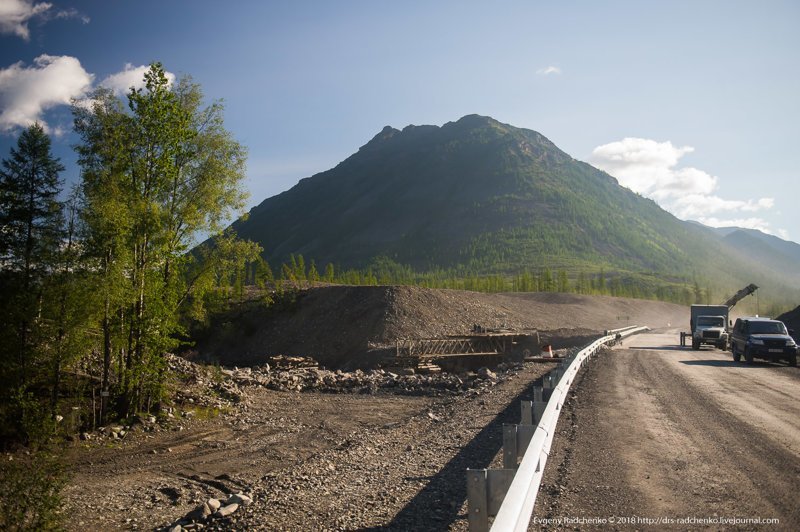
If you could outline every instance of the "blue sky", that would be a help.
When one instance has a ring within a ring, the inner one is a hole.
[[[356,151],[385,125],[442,124],[472,113],[486,114],[506,123],[539,131],[575,158],[591,162],[684,219],[698,219],[709,224],[753,227],[800,242],[800,96],[800,3],[793,1],[736,2],[732,1],[452,1],[227,2],[196,0],[136,1],[0,0],[0,156],[5,158],[23,124],[43,120],[54,137],[54,150],[68,166],[67,179],[76,180],[68,101],[101,83],[124,87],[151,61],[161,61],[172,74],[193,76],[209,98],[226,101],[226,127],[249,149],[248,180],[252,205],[291,187],[301,178],[328,169]]]

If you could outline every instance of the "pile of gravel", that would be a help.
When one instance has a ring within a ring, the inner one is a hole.
[[[795,332],[792,335],[796,342],[800,340],[800,305],[798,307],[777,317],[776,319],[781,321],[785,324],[787,328],[792,330]]]

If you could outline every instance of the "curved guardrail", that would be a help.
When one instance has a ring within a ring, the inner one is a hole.
[[[559,416],[571,384],[583,364],[602,347],[623,338],[649,329],[645,327],[632,326],[606,331],[606,335],[593,342],[573,356],[569,357],[545,379],[543,388],[534,390],[534,402],[523,401],[521,425],[504,425],[504,470],[467,469],[467,484],[470,532],[482,532],[488,529],[488,517],[495,515],[491,531],[523,531],[527,530],[543,475]],[[520,455],[522,461],[517,465]],[[549,399],[545,396],[549,391]]]

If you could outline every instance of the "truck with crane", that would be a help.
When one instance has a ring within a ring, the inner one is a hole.
[[[730,311],[741,299],[755,292],[759,288],[754,284],[749,284],[720,305],[704,305],[696,304],[691,306],[690,324],[692,344],[692,349],[699,350],[701,345],[712,345],[721,350],[727,350],[729,343],[730,323],[729,319]],[[686,333],[682,333],[682,345],[684,345]]]

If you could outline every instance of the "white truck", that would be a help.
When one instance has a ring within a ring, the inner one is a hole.
[[[691,311],[690,324],[692,339],[692,348],[697,351],[701,345],[712,345],[722,350],[728,350],[729,333],[728,329],[729,309],[728,305],[691,305]]]
[[[754,284],[749,284],[729,298],[721,305],[691,305],[690,333],[681,332],[681,345],[685,345],[685,337],[691,336],[693,349],[698,350],[702,344],[712,345],[723,350],[728,350],[730,343],[730,329],[729,312],[740,300],[753,293],[759,288]]]

